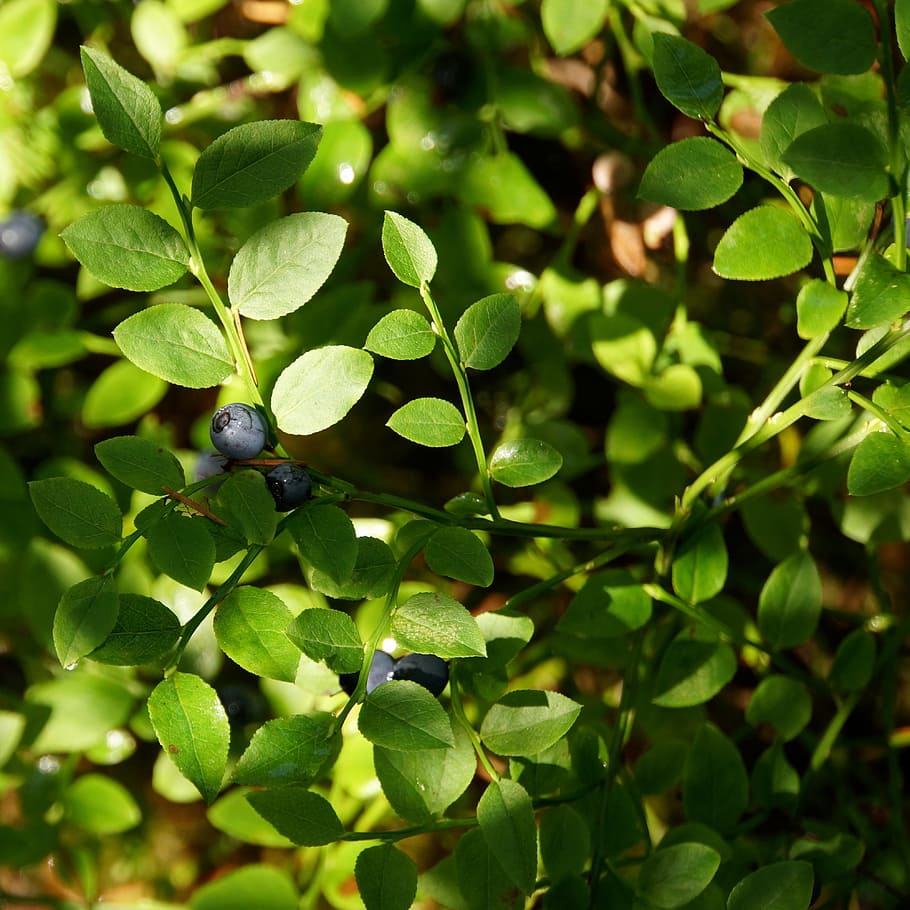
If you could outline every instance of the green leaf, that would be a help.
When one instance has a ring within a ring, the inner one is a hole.
[[[847,489],[851,496],[866,496],[898,488],[910,478],[910,446],[891,432],[886,430],[881,432],[874,432],[865,437],[852,453],[847,476]]]
[[[0,64],[14,80],[19,80],[33,72],[39,65],[52,44],[57,20],[57,4],[52,0],[8,0],[0,6]]]
[[[640,387],[650,379],[652,367],[657,354],[657,342],[653,331],[638,318],[621,312],[608,315],[593,313],[587,323],[593,355],[602,368],[623,381]]]
[[[332,426],[343,418],[362,396],[368,385],[373,371],[373,359],[366,351],[341,345],[332,345],[308,351],[298,358],[280,374],[275,384],[271,399],[271,407],[280,428],[289,434],[309,435]]]
[[[723,689],[733,678],[737,669],[737,659],[730,646],[722,642],[693,639],[685,632],[672,642],[662,657],[655,684],[656,694],[652,701],[661,707],[674,708],[689,707],[705,703]]]
[[[804,861],[780,861],[763,867],[749,874],[735,885],[729,895],[726,910],[807,910],[812,900],[814,874],[812,864]]]
[[[910,293],[910,276],[900,271],[880,255],[874,254],[868,258],[859,272],[847,310],[845,323],[849,328],[866,329],[889,323],[901,317],[907,309],[907,298]]]
[[[354,570],[358,554],[356,531],[347,513],[338,506],[317,504],[296,510],[287,523],[287,529],[296,542],[301,555],[311,566],[337,583],[345,582],[350,578]]]
[[[721,278],[752,281],[768,280],[788,275],[806,266],[812,259],[812,245],[807,233],[797,218],[789,210],[771,205],[760,205],[738,217],[722,236],[715,250],[713,269]]]
[[[234,257],[228,277],[228,293],[232,306],[245,317],[261,320],[271,320],[292,313],[308,302],[325,282],[333,270],[343,247],[348,223],[337,215],[313,212],[290,215],[271,222],[251,236]]]
[[[220,797],[206,812],[206,817],[215,829],[228,835],[243,843],[252,844],[259,846],[288,848],[293,846],[291,841],[276,831],[272,825],[256,812],[246,798],[252,789],[243,787],[233,787]]]
[[[461,724],[452,724],[454,744],[446,748],[409,751],[374,746],[373,757],[376,774],[393,809],[403,818],[416,824],[425,824],[438,817],[466,790],[473,780],[476,772],[476,756],[467,732]]]
[[[79,777],[63,792],[61,800],[64,818],[67,823],[97,835],[113,835],[122,833],[135,827],[142,821],[142,812],[130,792],[119,782],[103,774],[89,773]]]
[[[437,254],[435,248],[426,233],[415,223],[392,211],[385,211],[382,230],[382,244],[384,255],[389,266],[401,283],[417,288],[431,281],[435,273],[437,265]]]
[[[604,25],[608,9],[608,0],[543,0],[540,13],[543,30],[554,51],[561,56],[573,54],[598,34]]]
[[[749,791],[748,776],[737,746],[712,724],[704,724],[698,732],[690,748],[684,767],[682,789],[683,806],[689,821],[707,824],[722,833],[727,833],[733,828],[748,805]]]
[[[93,429],[119,426],[133,422],[154,409],[168,391],[167,383],[140,369],[128,360],[119,359],[98,374],[86,392],[82,407],[81,419],[86,426]]]
[[[658,374],[646,377],[643,383],[643,389],[647,402],[661,411],[682,411],[698,407],[702,400],[702,384],[699,374],[695,368],[685,363],[675,363],[669,365]]]
[[[154,495],[160,495],[165,487],[175,490],[181,489],[186,482],[184,471],[176,457],[168,450],[150,440],[135,436],[122,436],[109,438],[96,444],[94,450],[99,461],[112,476],[133,489]]]
[[[283,601],[270,591],[250,586],[242,586],[234,589],[218,607],[214,620],[214,631],[219,644],[226,654],[237,664],[255,675],[294,683],[301,653],[285,633],[293,615]]]
[[[570,602],[566,611],[560,619],[557,626],[559,630],[582,638],[603,639],[620,637],[645,625],[651,617],[652,602],[639,581],[626,571],[610,569],[592,575]]]
[[[567,697],[553,691],[515,690],[508,693],[491,707],[483,721],[480,732],[481,738],[486,746],[497,754],[533,757],[553,745],[571,729],[581,710],[581,706]]]
[[[553,202],[528,169],[519,156],[511,152],[503,152],[489,156],[478,156],[469,166],[459,187],[462,201],[483,211],[488,220],[497,224],[523,224],[530,228],[541,230],[550,227],[556,219],[557,213]]]
[[[783,746],[783,740],[778,738],[758,758],[754,763],[751,780],[752,798],[754,803],[760,806],[767,806],[791,811],[795,807],[800,788],[799,774],[787,759]]]
[[[278,788],[255,791],[248,794],[247,798],[253,808],[277,830],[296,844],[302,846],[321,846],[337,840],[344,832],[344,827],[329,802],[318,794],[299,786],[288,786]]]
[[[28,486],[32,502],[39,517],[50,530],[67,543],[75,547],[99,548],[120,544],[122,528],[122,516],[119,508],[112,498],[86,482],[67,477],[54,477],[30,482]]]
[[[497,446],[490,459],[489,466],[491,477],[498,482],[510,487],[522,487],[538,484],[554,476],[562,466],[562,456],[555,448],[539,439],[523,438],[503,443]]]
[[[651,161],[643,174],[638,192],[640,198],[685,211],[694,211],[712,208],[726,201],[736,193],[743,181],[743,169],[734,155],[718,141],[705,137],[689,137],[665,146]]]
[[[508,876],[522,892],[529,895],[534,889],[537,869],[537,832],[532,801],[526,790],[517,782],[505,779],[490,782],[476,807],[478,822],[489,847]]]
[[[326,763],[337,755],[341,743],[338,735],[333,736],[334,720],[330,714],[303,715],[297,714],[268,721],[257,729],[233,770],[232,779],[235,784],[266,787],[284,784],[310,784]]]
[[[720,856],[713,848],[700,843],[682,843],[661,848],[651,853],[642,865],[637,882],[637,891],[646,902],[663,910],[674,910],[692,901],[707,888],[720,866]]]
[[[416,895],[418,876],[417,866],[412,859],[392,844],[388,843],[363,849],[358,856],[355,865],[355,876],[360,896],[367,910],[409,910]]]
[[[716,522],[706,525],[696,533],[684,540],[676,553],[672,567],[672,580],[674,589],[678,596],[690,603],[698,603],[713,597],[722,591],[726,582],[728,567],[728,556],[722,530]]]
[[[219,489],[214,504],[215,513],[223,519],[227,520],[230,529],[242,536],[249,544],[268,545],[274,537],[279,517],[275,509],[275,502],[268,489],[263,475],[256,470],[248,469],[232,473]]]
[[[854,630],[843,639],[838,647],[828,674],[828,682],[837,690],[843,692],[858,692],[865,688],[873,675],[876,656],[875,636],[864,628]]]
[[[355,565],[352,574],[340,583],[334,581],[324,572],[313,569],[307,576],[312,587],[327,596],[347,600],[358,600],[385,596],[390,591],[394,581],[397,566],[397,562],[388,544],[378,538],[368,537],[358,537],[356,541],[357,548]]]
[[[111,632],[117,619],[119,604],[117,589],[112,575],[91,577],[70,587],[62,596],[54,616],[53,631],[54,647],[62,667],[69,668],[103,642]]]
[[[189,253],[181,236],[161,217],[145,209],[129,204],[104,205],[89,212],[64,229],[60,235],[79,262],[100,281],[110,286],[135,291],[154,291],[172,284],[186,272],[189,260]]]
[[[223,334],[211,320],[199,311],[180,304],[160,304],[141,310],[120,323],[114,330],[114,338],[124,355],[138,367],[167,382],[190,388],[208,388],[221,384],[233,371],[234,365]]]
[[[802,286],[797,297],[797,332],[802,339],[809,339],[830,332],[839,325],[847,306],[848,294],[821,279],[813,279]]]
[[[804,66],[819,72],[846,75],[865,73],[876,60],[876,45],[872,17],[861,6],[849,0],[794,0],[766,12],[767,17],[787,48]]]
[[[149,87],[101,51],[83,46],[80,50],[83,69],[94,112],[104,135],[112,144],[136,155],[157,160],[161,136],[162,112],[159,102]]]
[[[148,555],[155,567],[171,578],[197,591],[202,591],[207,584],[216,560],[216,550],[215,543],[207,528],[208,520],[200,517],[193,518],[172,512],[153,524],[147,533]]]
[[[414,595],[398,608],[393,615],[390,631],[398,643],[417,653],[431,653],[443,658],[486,656],[485,640],[476,621],[462,604],[445,594],[428,592]]]
[[[659,90],[668,101],[689,117],[700,120],[711,120],[719,109],[723,96],[723,84],[719,65],[709,54],[693,43],[679,36],[658,32],[653,35],[653,68]]]
[[[467,529],[453,526],[440,528],[429,539],[423,552],[429,569],[438,574],[473,585],[487,587],[492,583],[494,575],[494,565],[488,550],[478,536]]]
[[[296,888],[287,871],[274,866],[250,864],[222,874],[196,888],[190,897],[188,904],[189,910],[247,910],[252,907],[262,910],[297,910],[301,901]]]
[[[174,612],[162,603],[150,597],[134,594],[121,594],[119,600],[119,612],[113,628],[101,645],[89,654],[91,659],[101,663],[122,666],[139,666],[161,662],[179,639],[180,623]]]
[[[130,22],[130,29],[135,46],[140,53],[151,65],[159,82],[166,84],[172,81],[187,47],[189,35],[173,7],[162,0],[140,0],[135,5]]]
[[[441,399],[429,397],[414,399],[396,410],[385,424],[400,436],[421,445],[437,448],[455,445],[464,437],[466,430],[465,420],[461,411],[449,402]]]
[[[408,309],[398,309],[387,314],[379,320],[367,336],[364,348],[378,355],[397,360],[415,360],[429,355],[435,347],[436,336],[426,319],[420,314]]]
[[[363,659],[363,644],[354,622],[348,614],[332,609],[304,609],[288,626],[287,635],[300,650],[313,660],[326,662],[328,667],[339,674],[357,672],[361,667]]]
[[[207,803],[212,802],[220,789],[226,769],[230,732],[227,716],[214,689],[197,675],[178,671],[158,684],[148,698],[149,715],[159,742],[180,771],[199,791]]]
[[[823,107],[816,95],[805,83],[799,82],[790,85],[773,100],[763,114],[760,138],[761,150],[769,166],[789,179],[795,175],[782,161],[782,157],[796,137],[814,128],[827,123],[827,118]]]
[[[808,553],[801,552],[789,557],[774,568],[761,591],[757,616],[760,632],[771,648],[782,649],[795,647],[809,640],[813,635],[821,612],[822,594],[821,581],[814,561]]]
[[[812,704],[807,688],[799,681],[783,675],[773,675],[765,678],[754,691],[745,712],[746,721],[753,726],[767,724],[774,728],[784,740],[790,740],[797,736],[811,720]]]
[[[455,742],[450,721],[437,699],[427,690],[415,682],[400,680],[392,680],[375,688],[365,699],[358,718],[358,725],[361,733],[374,744],[385,748],[406,751],[433,750],[453,746]]]
[[[521,309],[516,299],[511,294],[494,294],[477,301],[464,312],[456,324],[454,333],[461,361],[465,367],[481,370],[490,369],[498,365],[505,359],[516,343],[521,329]]]
[[[880,141],[866,128],[854,123],[842,122],[818,126],[799,135],[782,155],[782,161],[799,177],[818,190],[837,196],[860,199],[873,202],[888,196],[889,186],[886,168],[886,152]]]
[[[551,881],[555,882],[582,873],[591,850],[591,840],[588,825],[580,813],[570,805],[562,804],[549,807],[540,815],[539,836],[541,858]]]
[[[191,198],[193,206],[204,209],[248,207],[272,198],[294,184],[304,172],[316,153],[322,131],[320,125],[294,120],[262,120],[236,126],[220,136],[207,146],[197,160],[193,174]]]
[[[895,26],[895,30],[898,43],[902,55],[905,61],[910,59],[910,3],[906,0],[895,0],[894,10]]]
[[[482,830],[474,829],[463,834],[456,845],[455,856],[458,890],[468,910],[513,910],[516,904],[515,886],[491,850]]]

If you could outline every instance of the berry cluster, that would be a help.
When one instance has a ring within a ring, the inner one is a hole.
[[[261,414],[251,406],[240,403],[232,403],[219,408],[213,415],[210,427],[210,436],[212,443],[220,454],[231,460],[243,460],[255,458],[266,446],[268,438],[267,425]],[[298,465],[288,462],[274,466],[265,475],[266,484],[274,499],[277,511],[290,511],[298,507],[311,496],[312,482],[306,471]],[[217,455],[207,454],[206,461],[197,467],[200,478],[218,474],[224,466]],[[206,473],[199,473],[199,468]]]
[[[381,684],[390,680],[408,680],[418,683],[436,696],[440,695],[445,688],[449,675],[447,662],[432,654],[408,654],[396,661],[385,651],[376,651],[371,664],[366,685],[367,695]],[[339,679],[343,690],[349,695],[353,694],[359,679],[359,672],[340,675]]]

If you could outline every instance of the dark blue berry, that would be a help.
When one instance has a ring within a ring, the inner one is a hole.
[[[428,654],[408,654],[396,661],[392,675],[392,679],[399,680],[408,680],[418,683],[436,696],[440,695],[447,685],[449,674],[447,662],[434,655]]]
[[[312,490],[312,482],[306,471],[297,464],[285,463],[274,467],[265,476],[267,486],[275,501],[276,510],[284,512],[294,510],[309,498]]]
[[[376,687],[392,678],[395,662],[390,655],[382,651],[375,651],[367,679],[366,694],[371,693]],[[353,694],[359,679],[359,672],[340,674],[339,679],[343,690],[349,695]]]
[[[265,446],[267,438],[266,425],[261,415],[253,408],[245,404],[233,403],[219,408],[212,417],[210,429],[210,436],[212,443],[219,452],[231,459],[240,460],[253,458],[260,453]]]
[[[45,229],[45,225],[42,219],[32,213],[24,211],[13,211],[0,225],[0,254],[11,259],[20,259],[29,256],[35,249]]]

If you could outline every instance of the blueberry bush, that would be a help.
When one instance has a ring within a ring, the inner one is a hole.
[[[908,228],[910,0],[793,0],[777,4],[707,0],[312,0],[300,2],[9,0],[0,7],[0,295],[2,306],[0,604],[0,900],[11,907],[504,910],[515,907],[657,910],[900,909],[910,898],[907,795],[910,418]]]

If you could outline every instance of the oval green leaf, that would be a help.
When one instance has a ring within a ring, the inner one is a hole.
[[[213,141],[200,155],[194,169],[192,184],[192,205],[202,209],[223,208],[243,208],[268,200],[282,192],[298,180],[315,155],[323,129],[316,124],[293,120],[261,120],[234,127]]]
[[[726,581],[728,568],[728,556],[722,530],[718,524],[710,523],[683,541],[675,556],[672,568],[672,580],[674,589],[678,596],[693,604],[709,599],[722,591]]]
[[[396,610],[392,618],[391,632],[398,643],[417,653],[431,653],[442,658],[475,657],[486,655],[486,645],[484,637],[476,621],[462,604],[445,594],[428,592],[414,595]]]
[[[839,325],[848,303],[848,296],[846,292],[833,286],[828,282],[821,279],[812,279],[801,288],[797,297],[797,332],[802,339],[809,339],[830,332]]]
[[[363,849],[357,858],[354,871],[359,893],[366,910],[409,910],[416,895],[418,876],[417,867],[413,860],[392,844],[387,843]]]
[[[298,910],[300,899],[296,888],[287,871],[272,866],[251,864],[229,871],[206,882],[194,890],[188,902],[189,910],[247,910],[252,907],[262,910]]]
[[[755,690],[746,709],[745,716],[747,722],[754,726],[767,724],[774,728],[784,740],[791,740],[804,729],[811,719],[812,705],[809,694],[804,684],[799,681],[783,675],[773,675],[764,679]]]
[[[216,559],[216,545],[208,529],[208,519],[201,517],[192,517],[172,512],[153,524],[146,535],[149,557],[153,565],[161,572],[178,582],[198,591],[202,591],[208,581]]]
[[[412,400],[395,411],[388,420],[386,425],[400,436],[421,445],[437,448],[455,445],[464,437],[466,430],[464,415],[451,403],[442,399],[426,397]]]
[[[851,75],[865,73],[875,61],[877,48],[872,18],[863,7],[849,0],[794,0],[768,11],[766,15],[788,50],[805,66],[818,72]]]
[[[279,427],[287,433],[298,435],[309,435],[330,427],[341,420],[360,399],[368,386],[373,370],[373,360],[369,353],[359,349],[341,345],[332,345],[309,351],[298,358],[279,375],[272,392],[271,407]]]
[[[805,861],[780,861],[761,868],[749,874],[734,886],[728,897],[727,910],[807,910],[812,900],[814,877],[813,865]]]
[[[845,322],[850,328],[869,329],[884,324],[888,324],[902,316],[907,309],[907,300],[910,293],[910,276],[896,268],[882,256],[875,254],[868,258],[859,273],[847,309]]]
[[[572,54],[597,35],[603,26],[608,10],[608,0],[543,0],[541,7],[541,22],[545,35],[556,53],[561,56]]]
[[[228,293],[232,306],[248,318],[263,320],[275,319],[293,312],[310,300],[331,274],[343,248],[348,223],[337,215],[314,212],[292,214],[271,222],[246,241],[233,260],[228,277]]]
[[[761,150],[769,166],[789,178],[793,176],[792,172],[781,160],[782,155],[790,146],[796,137],[809,130],[827,123],[827,117],[821,102],[809,86],[801,82],[790,85],[775,98],[766,109],[762,117],[760,140]]]
[[[111,475],[131,488],[154,495],[161,495],[165,487],[175,490],[181,489],[186,483],[184,470],[177,459],[171,452],[150,440],[135,436],[111,437],[96,444],[94,450],[99,461]]]
[[[682,787],[683,806],[689,821],[705,823],[723,834],[731,830],[747,807],[749,798],[749,782],[745,766],[737,746],[712,724],[705,724],[698,732],[690,748],[684,767]]]
[[[642,177],[638,192],[640,198],[685,211],[705,210],[720,205],[736,193],[743,181],[743,170],[733,153],[719,142],[707,137],[690,137],[668,145],[653,158]]]
[[[717,112],[723,98],[723,84],[719,65],[709,54],[693,43],[679,36],[658,32],[653,35],[653,68],[659,90],[668,101],[689,117],[700,120],[711,120]]]
[[[424,283],[430,283],[435,273],[438,260],[436,250],[426,233],[415,223],[392,211],[386,211],[383,222],[382,233],[382,247],[388,265],[399,280],[406,285],[418,288]]]
[[[708,702],[733,679],[737,669],[737,661],[734,652],[727,644],[684,637],[685,633],[670,644],[661,661],[655,684],[656,694],[652,701],[661,707],[674,708],[690,707]]]
[[[195,785],[207,803],[212,802],[220,789],[226,769],[230,732],[227,715],[214,689],[197,675],[178,671],[158,684],[148,698],[149,716],[160,744],[183,775]]]
[[[435,750],[453,746],[455,742],[450,721],[439,702],[428,690],[414,682],[402,680],[392,680],[375,688],[365,699],[358,718],[359,731],[376,746],[404,751]]]
[[[852,454],[847,476],[847,487],[850,495],[865,496],[883,492],[901,487],[910,477],[910,447],[905,440],[899,438],[892,432],[885,431],[872,433],[864,438]]]
[[[292,614],[283,601],[271,591],[250,586],[242,586],[233,590],[218,607],[214,620],[214,631],[219,644],[227,656],[244,669],[259,676],[291,682],[295,680],[301,653],[284,632],[292,620]]]
[[[100,548],[120,544],[122,528],[122,515],[115,501],[109,496],[86,482],[67,477],[55,477],[29,482],[29,492],[36,511],[47,527],[65,542],[75,547]]]
[[[532,801],[526,790],[517,782],[506,779],[490,782],[477,804],[477,820],[491,850],[508,876],[523,893],[529,894],[534,890],[537,868],[537,830]]]
[[[489,463],[491,477],[498,482],[511,487],[531,486],[549,479],[560,470],[563,460],[561,454],[554,448],[541,440],[525,438],[500,444],[493,453]]]
[[[112,575],[91,577],[70,587],[62,596],[54,616],[53,629],[53,640],[58,659],[63,667],[70,668],[82,657],[88,654],[104,641],[113,629],[118,616],[119,604],[117,589]]]
[[[739,216],[723,235],[715,251],[713,269],[722,278],[753,281],[773,279],[790,274],[806,266],[812,259],[812,245],[807,233],[795,215],[777,206],[761,205]]]
[[[674,910],[691,902],[707,888],[719,868],[721,859],[717,851],[706,845],[693,842],[664,847],[653,852],[642,865],[637,882],[637,890],[647,903],[663,910]]]
[[[161,217],[145,209],[129,204],[104,205],[89,212],[63,230],[60,235],[75,257],[98,280],[110,286],[135,291],[154,291],[172,284],[186,272],[189,261],[189,252],[180,234]]]
[[[302,846],[321,846],[337,840],[344,832],[344,827],[329,802],[318,794],[299,786],[288,786],[278,788],[255,791],[248,794],[247,799],[254,809],[279,832],[296,844]]]
[[[337,505],[314,505],[296,510],[285,526],[297,544],[301,556],[316,570],[326,575],[333,581],[340,584],[350,579],[356,564],[358,553],[358,544],[355,528],[347,513]]]
[[[425,546],[424,555],[429,568],[438,574],[474,585],[487,587],[492,583],[494,575],[494,565],[488,549],[476,535],[465,528],[453,527],[443,527],[434,533]]]
[[[112,144],[136,155],[157,160],[161,136],[162,112],[160,104],[152,91],[146,84],[123,68],[100,50],[83,46],[80,50],[83,69],[94,112],[103,133]]]
[[[815,562],[808,553],[800,552],[789,557],[774,568],[761,591],[757,616],[759,629],[770,646],[777,649],[793,648],[809,640],[813,635],[821,612],[822,596],[821,580]]]
[[[782,155],[782,161],[798,176],[817,190],[837,196],[860,199],[873,202],[888,196],[889,185],[886,167],[886,152],[880,141],[864,127],[849,121],[818,126],[799,135]]]
[[[507,694],[490,708],[482,723],[480,734],[485,745],[497,754],[533,757],[553,745],[571,729],[581,710],[581,705],[557,692],[533,690],[516,690]]]
[[[121,594],[119,600],[119,611],[113,628],[101,645],[90,653],[91,660],[101,663],[122,666],[139,666],[158,663],[168,654],[179,638],[180,623],[175,613],[162,603],[150,597],[133,594]]]
[[[311,659],[325,662],[329,668],[339,674],[357,672],[361,667],[364,655],[362,641],[352,618],[338,609],[304,609],[287,627],[287,635],[296,646]]]
[[[481,370],[490,369],[498,365],[505,359],[516,343],[521,329],[521,310],[517,301],[511,294],[494,294],[477,301],[464,312],[456,324],[454,333],[461,361],[465,367]]]
[[[426,319],[414,310],[398,309],[387,314],[379,320],[369,333],[364,345],[365,349],[384,357],[397,360],[412,360],[421,358],[430,354],[435,346],[436,336]]]
[[[223,334],[211,320],[198,310],[179,304],[161,304],[147,308],[127,318],[114,329],[114,338],[124,355],[134,364],[152,375],[171,383],[189,388],[208,388],[221,384],[233,371],[234,365]]]

